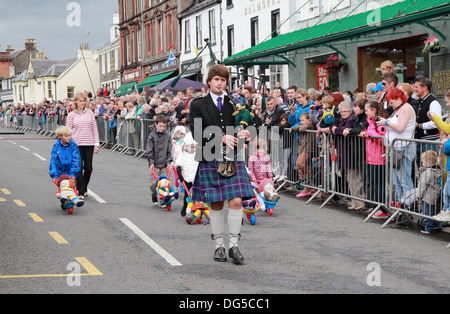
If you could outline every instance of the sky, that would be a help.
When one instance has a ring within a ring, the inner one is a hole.
[[[15,50],[24,49],[26,38],[36,38],[37,48],[40,52],[43,48],[46,56],[49,60],[63,60],[75,57],[80,44],[88,41],[90,49],[94,51],[104,46],[110,40],[110,26],[113,22],[113,14],[118,11],[118,0],[80,0],[76,1],[58,0],[0,0],[0,51],[5,52],[8,45],[13,45]]]

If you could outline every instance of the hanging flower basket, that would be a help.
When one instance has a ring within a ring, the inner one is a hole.
[[[429,52],[433,53],[437,53],[438,52],[443,48],[447,48],[446,46],[439,43],[439,39],[435,36],[431,37],[426,40],[424,42],[425,45],[422,51],[423,54],[425,54]]]
[[[348,68],[348,64],[346,60],[334,55],[330,55],[327,59],[327,63],[322,67],[325,69],[331,74],[336,74],[340,72],[341,68],[345,70],[349,69]]]

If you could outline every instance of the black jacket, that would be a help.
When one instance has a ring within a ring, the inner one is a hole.
[[[213,147],[217,147],[218,143],[222,143],[222,139],[223,135],[227,134],[235,135],[234,128],[234,124],[235,120],[233,114],[235,110],[228,97],[226,95],[223,102],[222,111],[220,112],[214,102],[210,94],[201,98],[197,98],[192,101],[188,118],[188,124],[194,139],[200,147],[196,151],[195,160],[201,162],[211,161],[211,159],[206,157],[212,154],[214,155],[219,153]],[[216,136],[220,129],[222,135],[218,139]]]
[[[285,114],[286,112],[278,105],[276,105],[276,106],[273,113],[271,115],[267,109],[264,117],[263,125],[269,127],[271,127],[279,124],[281,115]],[[265,122],[267,119],[271,119],[271,122],[269,123],[265,123]]]

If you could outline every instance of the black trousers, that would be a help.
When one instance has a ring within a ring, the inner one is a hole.
[[[80,158],[81,160],[80,171],[77,178],[77,189],[80,195],[84,195],[87,191],[88,184],[90,180],[93,169],[93,164],[94,146],[79,146]]]

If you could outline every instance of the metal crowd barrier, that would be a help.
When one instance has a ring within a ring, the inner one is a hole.
[[[266,140],[271,160],[273,173],[277,176],[286,175],[286,179],[278,183],[277,191],[290,187],[298,192],[303,188],[308,188],[314,191],[307,199],[307,203],[312,202],[321,192],[327,199],[321,204],[321,208],[337,197],[351,208],[373,208],[364,221],[369,221],[380,209],[389,215],[383,228],[394,219],[412,223],[414,216],[420,226],[432,221],[434,216],[443,208],[444,197],[443,190],[446,180],[445,166],[440,142],[398,138],[389,145],[386,137],[368,137],[319,134],[315,131],[295,132],[285,129],[260,127],[258,131],[258,137]],[[110,145],[111,150],[123,154],[127,153],[136,158],[141,158],[145,153],[147,139],[154,126],[154,120],[121,119],[117,124],[117,131],[114,139],[107,120],[102,117],[96,117],[101,146]],[[28,131],[35,131],[46,135],[53,134],[58,126],[56,118],[44,121],[40,118],[25,115],[20,118],[3,115],[0,120],[2,126]],[[420,157],[427,151],[433,151],[433,168],[440,168],[438,177],[432,176],[421,168]],[[434,196],[424,195],[419,199],[420,189],[425,188],[424,182],[431,182],[435,191]],[[175,125],[168,124],[168,130],[171,134]],[[248,155],[253,152],[249,148]]]
[[[389,184],[392,188],[390,192],[387,196],[387,207],[393,213],[383,225],[384,227],[401,214],[404,220],[412,221],[412,216],[418,217],[418,224],[422,227],[427,223],[432,224],[433,216],[437,214],[443,208],[444,196],[444,188],[447,175],[445,169],[444,158],[440,141],[432,141],[397,138],[392,143],[390,147],[389,166]]]

